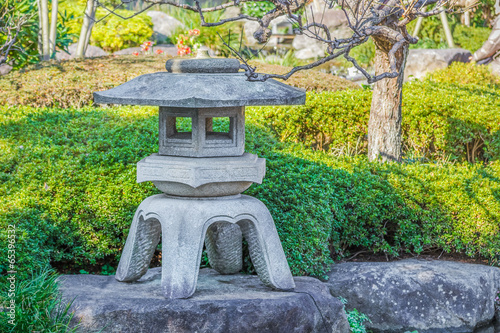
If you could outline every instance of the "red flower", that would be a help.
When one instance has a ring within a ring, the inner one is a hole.
[[[178,55],[182,56],[187,55],[191,53],[191,51],[190,47],[189,47],[185,46],[187,47],[182,47],[178,48]]]
[[[145,41],[143,45],[147,47],[151,47],[153,43],[154,42],[149,41]]]
[[[137,56],[139,55],[139,52],[133,52],[132,55]]]
[[[141,47],[142,51],[149,51],[149,46],[143,45]]]
[[[156,55],[157,54],[161,54],[165,52],[164,51],[160,49],[159,49],[155,50]]]
[[[193,30],[189,30],[188,33],[191,36],[196,36],[200,35],[200,30],[198,29],[191,29]]]

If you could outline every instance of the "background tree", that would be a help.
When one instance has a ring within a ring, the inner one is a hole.
[[[80,34],[77,45],[76,57],[83,58],[85,54],[87,48],[89,44],[91,33],[92,35],[92,29],[95,22],[96,4],[95,0],[87,0],[87,2]]]
[[[323,4],[324,8],[341,7],[348,19],[348,24],[353,33],[350,38],[336,38],[322,21],[308,20],[308,16],[314,18],[314,13],[307,15],[308,10],[313,11],[312,7],[306,7],[310,0],[270,0],[275,7],[261,17],[242,14],[232,17],[227,17],[216,22],[208,22],[205,18],[206,13],[222,10],[248,2],[248,0],[236,0],[209,7],[203,7],[201,0],[193,0],[193,5],[179,3],[174,0],[143,0],[149,4],[143,11],[154,5],[163,4],[197,12],[200,16],[202,26],[212,27],[244,19],[259,22],[259,27],[253,36],[261,43],[266,43],[273,33],[269,27],[272,21],[285,14],[294,27],[295,33],[302,34],[325,43],[328,48],[325,56],[307,65],[295,67],[288,73],[283,75],[269,74],[258,74],[255,67],[250,66],[242,54],[226,44],[242,62],[249,80],[266,80],[270,78],[286,79],[299,70],[310,69],[342,56],[353,64],[367,79],[368,83],[374,83],[373,94],[368,131],[368,156],[370,160],[401,161],[401,107],[404,70],[410,44],[415,44],[419,40],[409,35],[406,25],[419,17],[428,17],[451,11],[457,0],[324,0]],[[353,48],[366,42],[371,37],[376,44],[375,65],[375,74],[372,75],[362,68],[350,54]]]
[[[16,5],[13,1],[8,0],[0,6],[0,65],[7,63],[9,54],[13,51],[19,51],[19,46],[17,44],[19,36],[22,31],[23,27],[25,27],[33,15],[32,13],[19,11]]]

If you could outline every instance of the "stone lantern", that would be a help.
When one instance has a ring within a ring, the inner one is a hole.
[[[261,280],[273,289],[288,290],[295,287],[272,217],[263,203],[252,197],[240,194],[254,183],[261,183],[265,173],[265,159],[244,152],[245,138],[245,105],[271,105],[304,104],[305,92],[273,80],[262,82],[249,82],[243,72],[238,74],[239,60],[203,58],[199,59],[170,59],[166,64],[167,71],[143,75],[110,90],[94,93],[94,102],[101,104],[150,105],[159,106],[159,152],[143,159],[137,163],[137,182],[151,181],[163,193],[146,198],[136,211],[116,274],[116,280],[126,282],[136,281],[145,274],[161,236],[162,240],[162,272],[161,285],[166,298],[189,298],[195,291],[203,246],[205,242],[210,265],[221,274],[237,273],[242,267],[242,236],[248,242],[250,257]],[[213,125],[214,118],[226,118],[229,128],[218,132]],[[179,117],[191,122],[191,132],[184,132],[179,126]]]

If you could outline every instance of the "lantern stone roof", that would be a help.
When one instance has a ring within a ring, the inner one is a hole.
[[[239,61],[235,59],[211,59],[172,59],[167,62],[166,67],[168,71],[142,75],[107,91],[94,92],[94,102],[100,104],[150,105],[156,106],[192,108],[206,108],[229,107],[259,105],[296,105],[305,103],[305,91],[287,85],[272,79],[263,82],[257,81],[248,81],[245,73],[239,72]]]

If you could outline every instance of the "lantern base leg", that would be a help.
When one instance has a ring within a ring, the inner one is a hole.
[[[209,251],[209,259],[218,271],[224,274],[235,273],[241,266],[241,249],[239,231],[248,243],[251,260],[262,282],[275,289],[284,290],[294,289],[295,285],[272,218],[264,204],[255,198],[245,195],[211,198],[195,198],[171,197],[160,193],[145,199],[138,208],[133,220],[117,271],[116,277],[118,281],[129,282],[138,280],[146,272],[161,234],[162,240],[162,279],[161,283],[164,295],[168,298],[188,298],[194,293],[206,234]],[[225,259],[233,262],[226,263]]]

